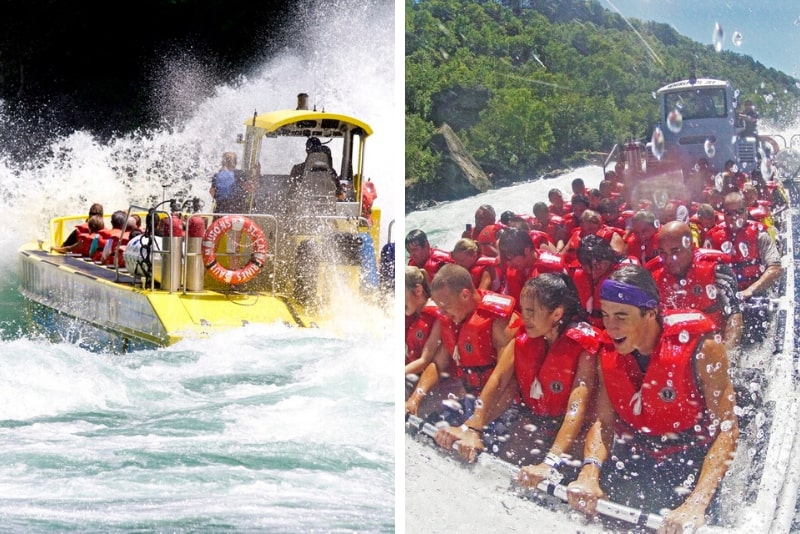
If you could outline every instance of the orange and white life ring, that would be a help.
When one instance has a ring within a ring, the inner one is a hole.
[[[201,248],[203,263],[211,276],[220,282],[235,285],[244,283],[252,279],[259,271],[265,262],[267,253],[267,241],[261,229],[251,220],[242,216],[227,215],[223,216],[212,222],[203,237]],[[233,270],[222,267],[216,260],[216,248],[221,236],[230,231],[246,233],[253,244],[253,252],[247,264],[241,269]]]

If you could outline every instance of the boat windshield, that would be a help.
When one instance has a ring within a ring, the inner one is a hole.
[[[707,88],[705,89],[695,89],[666,93],[664,97],[664,110],[667,115],[674,110],[679,111],[684,120],[704,118],[727,118],[727,108],[725,88]]]

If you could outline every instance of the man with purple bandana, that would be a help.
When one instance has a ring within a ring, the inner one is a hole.
[[[586,437],[583,466],[577,480],[569,485],[568,497],[571,506],[590,515],[596,514],[597,500],[608,495],[612,501],[653,512],[668,508],[662,532],[682,532],[684,528],[696,527],[706,523],[706,513],[713,517],[715,510],[715,495],[736,449],[738,422],[734,413],[735,395],[728,373],[728,361],[724,345],[715,339],[713,322],[700,311],[675,311],[662,315],[659,311],[660,298],[655,282],[647,270],[637,265],[625,265],[613,273],[601,286],[601,310],[610,345],[600,356],[597,416]]]

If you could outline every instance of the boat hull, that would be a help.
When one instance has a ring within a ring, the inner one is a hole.
[[[70,332],[79,322],[93,332],[92,338],[107,342],[112,350],[126,350],[169,345],[187,337],[205,337],[216,332],[242,327],[255,323],[267,324],[278,323],[301,327],[314,324],[290,298],[269,292],[226,292],[209,290],[189,292],[142,288],[141,282],[128,275],[116,275],[114,270],[87,262],[77,257],[49,254],[33,244],[22,248],[20,252],[20,292],[31,302],[36,304],[31,317],[44,327]]]

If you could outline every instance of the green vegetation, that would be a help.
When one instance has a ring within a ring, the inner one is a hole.
[[[698,43],[676,33],[669,25],[631,20],[635,33],[622,17],[605,9],[593,0],[474,0],[406,0],[406,184],[429,184],[437,181],[443,157],[429,147],[434,128],[447,121],[485,170],[491,172],[496,185],[541,174],[545,168],[581,162],[582,155],[608,151],[615,143],[629,138],[646,139],[657,119],[657,106],[653,96],[658,87],[688,77],[693,64],[697,76],[731,80],[741,93],[740,99],[753,98],[762,118],[778,123],[797,107],[800,90],[795,79],[734,52],[715,52],[711,44]],[[482,91],[488,96],[477,110],[475,94]]]

